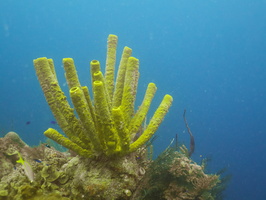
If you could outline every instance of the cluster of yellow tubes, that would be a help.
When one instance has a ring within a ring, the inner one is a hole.
[[[165,95],[161,103],[157,109],[143,133],[134,141],[133,140],[136,134],[140,131],[150,106],[152,100],[156,91],[156,85],[153,83],[149,83],[142,104],[135,113],[134,106],[139,75],[139,60],[131,56],[132,50],[125,46],[122,55],[116,80],[114,82],[115,76],[116,48],[118,39],[116,35],[109,35],[108,39],[105,75],[101,72],[99,61],[95,60],[91,61],[90,65],[93,95],[93,100],[92,102],[88,87],[80,85],[73,59],[64,57],[63,62],[66,78],[70,92],[71,99],[76,112],[71,107],[59,85],[54,68],[53,60],[44,57],[33,60],[37,76],[47,101],[54,116],[58,124],[65,133],[66,137],[54,129],[50,128],[44,132],[45,135],[65,147],[72,150],[78,154],[85,157],[91,157],[104,154],[108,156],[117,155],[124,155],[135,151],[147,142],[153,135],[162,121],[170,106],[173,100],[170,95]]]

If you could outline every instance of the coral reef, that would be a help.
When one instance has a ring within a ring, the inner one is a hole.
[[[137,151],[125,156],[115,158],[103,157],[95,159],[91,158],[86,158],[66,152],[62,153],[53,148],[43,144],[37,147],[32,148],[28,146],[18,137],[14,141],[10,136],[10,132],[4,137],[0,139],[0,165],[1,169],[0,174],[0,200],[34,200],[40,199],[77,200],[75,199],[94,200],[149,200],[153,199],[160,200],[176,200],[187,199],[210,200],[217,199],[218,195],[223,189],[219,175],[205,173],[205,164],[199,165],[194,162],[181,151],[177,151],[170,147],[165,151],[154,161],[150,159],[150,152],[147,151],[147,147],[138,149]],[[20,152],[21,157],[31,165],[33,171],[34,177],[32,182],[25,172],[22,165],[16,162],[20,158],[16,152]]]
[[[45,58],[39,58],[34,61],[35,70],[47,101],[59,125],[66,135],[66,137],[54,129],[50,128],[46,130],[44,134],[58,143],[84,157],[96,157],[101,155],[112,156],[122,156],[135,151],[149,141],[159,126],[172,103],[173,98],[169,95],[165,95],[161,103],[155,112],[148,125],[141,135],[133,142],[134,136],[139,132],[149,109],[152,100],[156,91],[156,85],[153,83],[149,83],[142,103],[138,110],[134,113],[134,106],[136,95],[139,76],[139,60],[131,56],[132,50],[125,46],[120,63],[116,82],[114,81],[116,56],[117,36],[113,35],[109,35],[108,39],[105,75],[101,72],[99,61],[94,60],[90,63],[93,94],[93,102],[91,99],[88,87],[80,85],[73,59],[64,57],[63,62],[71,99],[75,109],[71,108],[57,81],[53,60]],[[76,117],[75,112],[77,113],[78,117]]]
[[[135,192],[134,199],[143,199],[147,200],[151,199],[164,200],[184,200],[182,199],[191,200],[216,200],[222,191],[220,190],[221,184],[220,176],[216,174],[205,174],[205,164],[199,165],[191,160],[188,155],[188,151],[185,146],[181,146],[181,150],[178,151],[171,147],[167,148],[155,161],[151,163],[144,178],[142,179],[142,183],[136,191],[138,191],[141,193]]]
[[[60,127],[66,135],[60,133],[54,129],[50,128],[43,133],[51,139],[47,144],[41,144],[36,147],[30,147],[15,132],[10,132],[0,139],[0,200],[39,200],[43,199],[52,200],[151,200],[179,200],[183,199],[204,200],[214,200],[222,189],[220,176],[216,174],[205,174],[205,164],[199,165],[190,159],[188,149],[182,145],[178,150],[171,147],[167,148],[156,160],[152,160],[153,147],[151,139],[167,112],[172,102],[171,95],[166,95],[152,117],[148,125],[144,122],[156,90],[155,83],[149,83],[142,104],[135,113],[134,109],[139,75],[138,68],[138,60],[131,56],[131,48],[125,47],[121,59],[116,82],[114,80],[114,69],[116,58],[117,37],[111,34],[108,39],[107,57],[105,75],[101,73],[99,61],[91,61],[92,99],[88,88],[80,85],[73,59],[69,58],[62,59],[65,70],[71,98],[75,111],[71,106],[59,85],[56,75],[52,59],[40,58],[34,60],[34,64],[38,78],[49,106]],[[56,145],[50,141],[56,141]]]
[[[56,150],[52,147],[48,147],[43,144],[37,147],[32,148],[27,146],[20,146],[21,140],[12,140],[8,133],[4,138],[0,138],[0,158],[1,162],[0,185],[0,200],[19,200],[40,199],[42,198],[51,199],[55,198],[64,200],[71,199],[130,199],[137,184],[145,174],[144,165],[140,164],[136,158],[134,153],[126,156],[110,159],[102,157],[97,159],[85,158],[78,156],[73,156],[68,152],[63,153]],[[22,158],[31,165],[34,175],[34,179],[32,182],[27,176],[22,165],[16,162],[20,158],[16,152],[20,152]]]

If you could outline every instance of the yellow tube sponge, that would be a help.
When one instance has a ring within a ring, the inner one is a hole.
[[[63,64],[65,72],[65,76],[70,90],[73,87],[80,87],[80,83],[78,77],[74,63],[74,60],[71,58],[64,58],[63,60]]]
[[[96,82],[101,82],[103,85],[104,94],[103,97],[107,103],[108,109],[110,113],[111,107],[111,103],[108,93],[105,82],[104,77],[101,71],[97,71],[99,72],[95,72],[92,77],[93,83]]]
[[[59,102],[55,100],[58,99],[62,99],[66,98],[62,92],[61,94],[61,90],[54,75],[53,70],[51,70],[48,59],[44,57],[43,58],[39,58],[34,60],[34,64],[37,76],[40,83],[45,96],[46,100],[52,111],[58,123],[62,129],[67,129],[68,123],[65,117],[61,112],[59,107],[58,106],[59,103],[63,103],[61,101]]]
[[[107,101],[104,87],[103,82],[99,81],[95,81],[93,84],[94,101],[96,112],[96,113],[98,120],[98,125],[101,130],[99,130],[103,133],[99,136],[104,140],[101,141],[105,144],[102,144],[107,147],[108,154],[111,154],[116,150],[117,140],[115,132],[113,120],[112,120]]]
[[[92,60],[90,63],[90,69],[91,75],[92,77],[92,82],[96,81],[93,79],[94,77],[93,76],[94,74],[99,72],[100,70],[100,62],[97,60]]]
[[[134,152],[148,141],[149,141],[156,131],[159,126],[163,120],[171,105],[173,100],[172,96],[168,95],[165,95],[164,98],[159,106],[155,112],[149,124],[146,129],[138,139],[130,145],[130,152]]]
[[[58,124],[68,137],[74,142],[83,147],[88,146],[82,142],[78,136],[83,133],[83,129],[78,121],[75,116],[74,111],[70,106],[56,79],[54,75],[55,75],[50,67],[49,62],[47,58],[43,57],[44,58],[39,58],[34,60],[34,64],[37,75],[42,88],[49,106]]]
[[[142,124],[147,114],[151,103],[157,89],[155,84],[153,83],[149,83],[149,84],[146,91],[145,96],[141,105],[137,111],[136,113],[131,120],[129,126],[130,131],[131,129],[131,138],[134,138],[135,134],[139,131]]]
[[[124,114],[124,118],[127,125],[128,125],[130,120],[134,113],[134,106],[136,94],[137,85],[139,76],[139,71],[138,73],[139,65],[139,60],[133,57],[129,57],[127,65],[126,76],[125,76],[123,93],[121,105],[121,108]]]
[[[134,109],[139,76],[139,60],[131,56],[132,51],[129,47],[125,47],[120,61],[119,68],[116,79],[114,83],[117,41],[117,36],[113,35],[109,35],[108,40],[105,73],[101,72],[100,62],[96,60],[90,61],[90,66],[92,89],[92,95],[87,86],[81,86],[74,63],[73,58],[64,58],[63,63],[65,71],[65,75],[68,85],[70,95],[74,108],[71,107],[57,80],[53,60],[44,57],[34,60],[35,70],[47,102],[56,120],[66,136],[66,137],[50,127],[44,134],[65,147],[72,150],[81,156],[89,157],[96,156],[122,156],[135,151],[147,142],[153,135],[164,118],[172,102],[172,96],[166,95],[153,116],[149,124],[142,134],[142,129],[143,122],[146,117],[153,98],[157,89],[155,83],[149,83],[142,103],[136,113]],[[136,138],[136,132],[140,134],[139,138]]]
[[[112,102],[113,107],[117,107],[121,105],[122,98],[123,94],[124,84],[125,77],[127,66],[128,59],[131,55],[132,51],[132,49],[128,47],[124,47],[124,48],[121,59],[118,71],[118,75],[117,76],[115,89],[113,97],[113,104]]]
[[[44,133],[44,135],[60,144],[65,147],[72,150],[72,151],[76,152],[80,155],[86,157],[92,157],[94,154],[90,151],[82,148],[67,138],[65,137],[57,131],[55,129],[49,128]]]
[[[123,117],[123,114],[119,106],[118,108],[114,108],[112,109],[112,113],[116,129],[118,133],[118,135],[120,139],[119,144],[122,152],[128,152],[129,148],[130,140],[129,130],[126,127],[125,121]]]
[[[54,66],[54,63],[52,59],[47,59],[48,62],[51,70],[56,80],[57,80],[56,74]]]
[[[89,90],[87,86],[82,86],[81,89],[83,90],[84,96],[86,100],[89,107],[90,113],[93,119],[94,123],[94,125],[96,125],[95,110],[91,100],[90,94]]]
[[[72,87],[70,91],[70,96],[72,100],[74,106],[81,122],[85,130],[86,130],[85,133],[79,135],[79,138],[83,141],[88,144],[91,140],[93,148],[94,149],[99,152],[101,151],[100,144],[98,138],[96,129],[90,110],[82,90],[80,87]]]
[[[106,67],[105,76],[105,80],[107,87],[107,91],[110,98],[112,99],[114,87],[114,80],[116,56],[116,49],[117,45],[118,37],[115,35],[110,34],[108,37],[107,46],[108,44],[107,50]]]

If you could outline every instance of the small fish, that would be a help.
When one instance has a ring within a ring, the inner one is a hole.
[[[32,159],[35,161],[39,163],[42,163],[42,161],[38,159]]]
[[[47,165],[45,166],[49,166],[49,164],[45,164],[46,163],[38,159],[32,159],[36,162],[40,163]]]
[[[19,160],[15,161],[18,163],[22,164],[24,170],[26,175],[32,183],[34,179],[34,173],[31,166],[27,161],[23,160],[23,159],[19,152],[17,152],[18,156],[19,156]]]
[[[139,156],[134,157],[137,159],[135,160],[138,160],[142,158]]]
[[[50,123],[56,125],[58,123],[55,121],[50,121]]]
[[[28,121],[24,124],[28,125],[32,122]]]

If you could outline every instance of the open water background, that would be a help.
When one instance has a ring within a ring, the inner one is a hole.
[[[153,0],[118,0],[114,1],[108,0],[95,1],[87,0],[26,0],[22,1],[2,0],[0,6],[0,134],[2,135],[11,130],[16,131],[29,145],[38,145],[40,141],[45,141],[43,133],[48,127],[59,128],[54,124],[49,123],[54,119],[44,98],[33,67],[32,60],[44,56],[54,59],[61,86],[67,92],[61,60],[66,57],[73,57],[83,86],[90,84],[88,63],[93,59],[100,60],[104,68],[106,49],[106,39],[109,34],[115,34],[119,36],[118,58],[124,46],[133,48],[133,56],[140,59],[140,77],[136,107],[140,104],[148,82],[155,82],[158,88],[149,117],[159,104],[165,93],[173,95],[174,103],[165,120],[157,132],[158,138],[154,143],[156,156],[166,148],[177,133],[179,141],[189,145],[189,138],[182,118],[183,110],[187,109],[187,119],[196,141],[196,150],[193,157],[198,162],[205,157],[211,158],[208,170],[213,173],[225,167],[228,174],[232,174],[232,179],[225,193],[226,200],[266,200],[265,184],[266,176],[265,168],[266,162],[266,86],[266,0],[167,0],[163,1]]]

